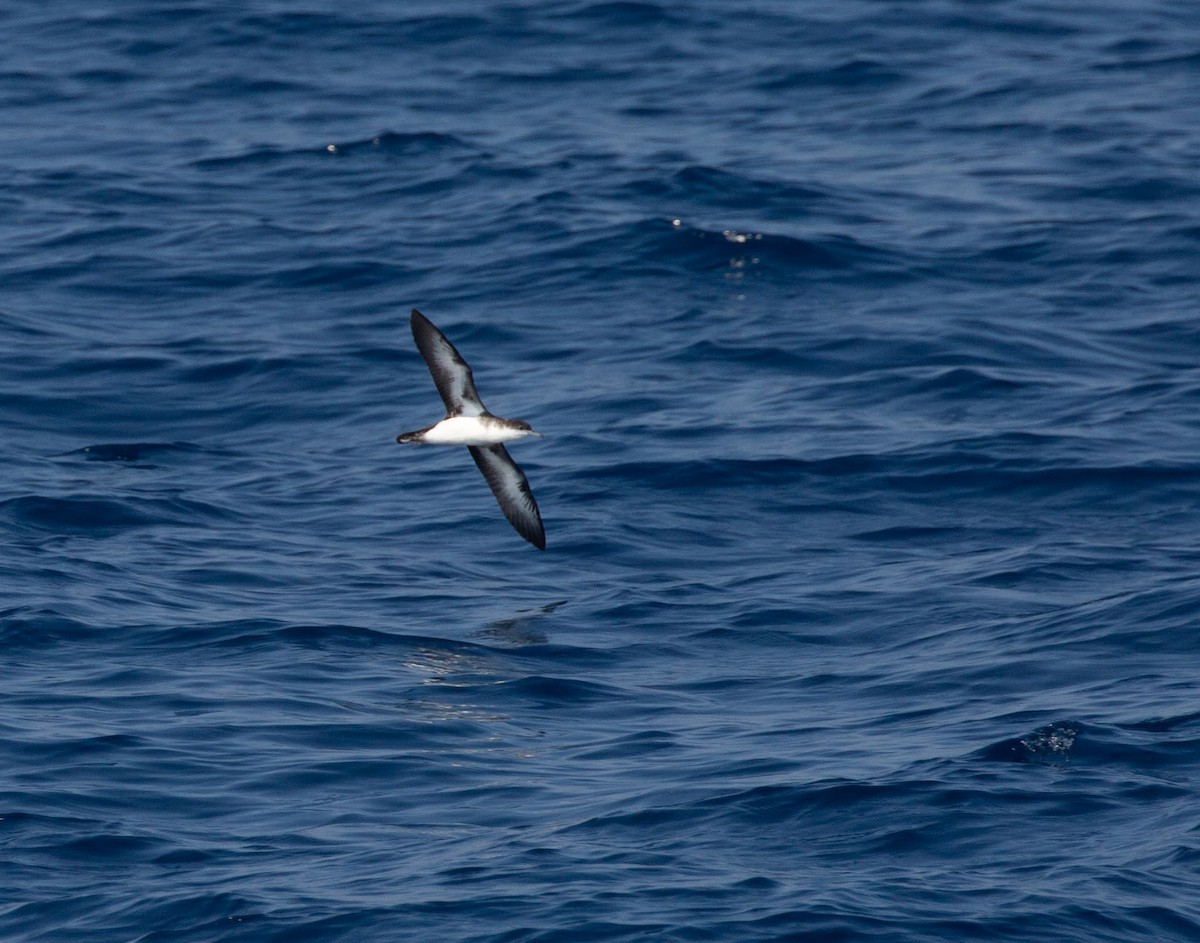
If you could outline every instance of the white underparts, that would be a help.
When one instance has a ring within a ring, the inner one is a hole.
[[[424,444],[443,445],[483,446],[499,444],[537,434],[528,429],[515,428],[506,424],[504,420],[489,416],[478,417],[454,416],[443,420],[428,430],[421,439]]]

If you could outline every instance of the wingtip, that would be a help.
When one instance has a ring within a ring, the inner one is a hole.
[[[412,334],[420,350],[420,339],[423,335],[428,336],[437,330],[425,315],[417,309],[412,308],[410,318],[410,327]]]
[[[540,551],[546,551],[546,540],[545,531],[541,524],[540,519],[536,522],[519,522],[509,518],[510,523],[515,531],[525,540]]]

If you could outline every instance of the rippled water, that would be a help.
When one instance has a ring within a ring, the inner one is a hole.
[[[1200,187],[1196,182],[1199,23],[1190,4],[750,3],[255,3],[0,4],[0,641],[0,938],[25,941],[959,941],[1191,941],[1199,937],[1200,531]],[[423,309],[466,355],[491,409],[531,421],[546,439],[514,444],[547,523],[544,555],[513,534],[465,451],[397,448],[394,435],[440,419],[443,407],[407,331],[410,307]]]

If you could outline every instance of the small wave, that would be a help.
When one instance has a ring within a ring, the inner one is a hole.
[[[1127,39],[1111,44],[1105,51],[1114,56],[1107,61],[1096,64],[1092,67],[1098,71],[1124,71],[1141,74],[1150,71],[1176,71],[1182,74],[1192,74],[1196,68],[1200,67],[1200,52],[1166,52],[1155,54],[1161,47],[1138,40]]]
[[[498,688],[510,696],[526,698],[546,709],[610,699],[619,695],[618,690],[612,686],[575,679],[543,676],[531,676],[501,683]]]
[[[314,145],[295,148],[283,148],[271,145],[256,146],[240,153],[199,159],[193,162],[193,166],[206,169],[218,169],[281,163],[321,156],[360,156],[366,154],[377,154],[394,157],[443,156],[453,153],[468,154],[480,154],[479,150],[458,136],[434,132],[415,132],[409,133],[383,132],[368,138],[340,142],[328,141]]]
[[[656,730],[647,730],[632,734],[620,736],[596,745],[590,745],[576,754],[575,759],[581,762],[596,762],[610,760],[630,760],[653,756],[679,748],[678,736],[668,731]]]
[[[869,542],[913,544],[917,542],[926,541],[940,543],[957,536],[961,532],[954,528],[935,526],[901,525],[866,531],[850,535],[851,539]]]
[[[369,138],[339,143],[328,143],[322,148],[325,153],[346,156],[373,153],[405,157],[432,155],[444,155],[451,152],[478,154],[482,152],[462,138],[452,134],[433,132],[422,132],[400,133],[387,131]]]
[[[579,471],[577,477],[600,479],[616,478],[636,481],[673,490],[690,487],[712,487],[714,482],[746,484],[773,484],[783,481],[793,481],[804,475],[839,476],[876,470],[882,466],[881,458],[864,455],[848,456],[828,459],[810,460],[784,458],[762,459],[718,459],[689,463],[674,461],[651,461],[610,464]]]
[[[1021,736],[1000,741],[979,751],[976,757],[995,762],[1034,763],[1057,765],[1081,761],[1092,767],[1132,771],[1138,774],[1137,781],[1129,784],[1129,789],[1138,791],[1145,798],[1191,794],[1187,787],[1173,779],[1176,771],[1194,761],[1200,741],[1196,720],[1195,713],[1165,719],[1116,725],[1084,724],[1071,720],[1053,721]]]
[[[288,95],[302,96],[312,93],[314,89],[310,83],[274,78],[266,78],[242,74],[232,74],[213,79],[206,79],[192,86],[192,91],[200,96],[239,99],[253,96]]]
[[[102,532],[149,526],[158,522],[153,516],[134,507],[126,501],[92,497],[58,498],[31,495],[0,501],[0,512],[14,523],[40,529]]]
[[[833,273],[850,272],[870,273],[876,276],[887,274],[909,274],[913,261],[885,249],[844,234],[828,233],[810,239],[767,232],[746,232],[734,229],[710,230],[690,227],[676,219],[671,226],[680,239],[667,247],[698,270],[729,269],[741,270],[741,276],[769,271],[775,276],[791,273],[802,274],[820,271]]]
[[[669,10],[661,4],[628,0],[614,0],[614,2],[593,3],[567,15],[574,19],[591,21],[599,27],[616,28],[645,27],[666,24],[676,21]]]
[[[266,619],[246,619],[212,623],[201,623],[177,627],[157,639],[162,646],[189,648],[200,646],[212,646],[230,648],[249,648],[282,644],[317,650],[341,650],[398,647],[404,649],[440,642],[452,647],[455,643],[387,632],[362,626],[343,624],[298,624]],[[474,647],[464,643],[462,648]]]
[[[775,235],[761,232],[743,233],[731,229],[716,231],[690,227],[676,220],[671,227],[680,237],[672,244],[665,244],[663,248],[673,250],[674,257],[699,270],[704,270],[773,264],[802,269],[841,269],[852,263],[843,254],[832,250],[829,245],[794,237]]]
[[[914,384],[912,388],[914,392],[931,392],[955,399],[964,398],[972,400],[993,395],[997,395],[1024,388],[1027,384],[1005,377],[999,376],[988,370],[959,366],[940,370]]]
[[[368,288],[376,286],[393,284],[409,276],[409,270],[399,263],[356,259],[338,260],[322,259],[300,265],[282,266],[274,270],[269,277],[271,284],[283,288],[310,288],[333,287],[346,290]]]
[[[0,647],[7,653],[18,649],[51,647],[61,642],[78,642],[92,635],[95,630],[87,624],[49,609],[33,608],[23,606],[0,610]]]
[[[301,369],[305,363],[299,358],[293,357],[235,356],[196,364],[179,370],[175,377],[182,383],[203,385],[226,382],[230,380],[247,376],[280,374],[286,371]]]
[[[228,513],[211,504],[178,498],[115,498],[84,495],[69,497],[52,497],[40,495],[26,495],[0,501],[0,516],[9,520],[13,525],[41,531],[108,536],[133,529],[158,525],[195,526],[204,521],[228,519]]]
[[[668,177],[656,174],[625,184],[619,191],[642,199],[651,198],[687,206],[697,204],[736,210],[740,213],[775,208],[786,210],[790,218],[803,217],[818,206],[824,206],[834,201],[833,194],[816,188],[787,182],[768,180],[705,165],[688,165]]]
[[[172,443],[134,442],[132,443],[103,443],[91,445],[65,453],[70,456],[79,456],[89,461],[104,462],[145,463],[147,459],[192,454],[202,451],[201,447],[187,443]]]
[[[883,62],[873,59],[853,58],[836,65],[820,69],[801,69],[781,67],[766,70],[756,83],[758,89],[773,94],[795,90],[810,92],[815,88],[844,88],[848,89],[879,88],[896,85],[905,81],[905,74],[887,66]]]
[[[1173,733],[1179,730],[1196,727],[1200,730],[1200,710],[1181,714],[1155,718],[1125,725],[1127,729],[1157,733]]]
[[[1079,724],[1069,721],[1061,721],[1045,725],[1026,735],[1000,741],[985,748],[976,755],[983,759],[997,762],[1032,763],[1066,763],[1080,733]]]

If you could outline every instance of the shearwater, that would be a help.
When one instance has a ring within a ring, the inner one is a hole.
[[[446,418],[431,426],[396,436],[399,444],[465,445],[488,483],[508,521],[520,535],[539,549],[545,550],[545,533],[539,510],[524,473],[510,456],[503,443],[532,436],[542,437],[527,422],[494,416],[485,407],[475,387],[471,368],[444,334],[417,309],[412,309],[411,327],[416,345],[428,368],[447,410]]]

